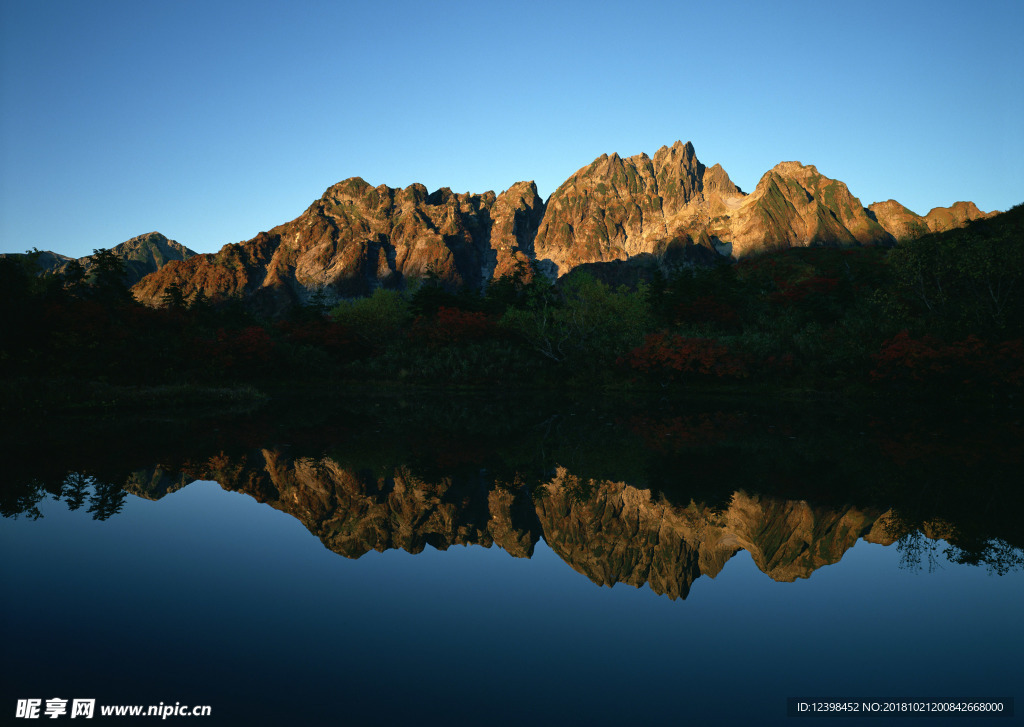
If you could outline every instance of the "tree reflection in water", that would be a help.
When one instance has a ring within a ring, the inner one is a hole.
[[[0,512],[5,517],[17,518],[22,516],[34,520],[44,517],[38,506],[47,496],[66,505],[69,510],[76,511],[88,502],[87,512],[91,513],[94,520],[105,520],[120,512],[129,493],[122,485],[98,480],[95,476],[72,470],[61,480],[49,483],[39,479],[33,479],[21,485],[5,486],[0,501]]]

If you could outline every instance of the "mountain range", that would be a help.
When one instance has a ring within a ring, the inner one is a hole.
[[[371,185],[356,176],[331,186],[298,217],[244,242],[225,245],[218,253],[194,255],[184,247],[173,257],[164,248],[177,244],[154,232],[123,244],[159,238],[163,260],[148,256],[144,275],[132,280],[134,297],[148,305],[160,305],[167,287],[178,286],[187,300],[199,294],[214,301],[240,296],[255,310],[273,314],[318,295],[329,301],[366,294],[380,286],[400,288],[409,280],[431,276],[449,288],[481,289],[490,281],[533,264],[553,280],[578,267],[629,262],[651,263],[665,268],[712,263],[722,255],[736,259],[760,252],[810,245],[890,245],[899,240],[962,226],[972,220],[989,216],[971,202],[958,202],[948,208],[937,207],[921,217],[892,199],[865,207],[843,182],[824,176],[812,165],[784,161],[765,173],[749,195],[739,188],[718,163],[708,168],[697,159],[693,144],[678,142],[649,156],[602,155],[567,179],[545,202],[533,182],[518,182],[502,193],[458,194],[445,187],[430,193],[421,183],[403,189]]]

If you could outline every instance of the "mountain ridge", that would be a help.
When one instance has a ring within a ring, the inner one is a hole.
[[[200,295],[213,301],[242,297],[255,311],[271,315],[318,298],[327,302],[368,294],[378,287],[402,288],[412,280],[432,278],[447,288],[483,289],[490,281],[520,270],[529,276],[532,265],[554,280],[577,268],[644,261],[664,268],[713,264],[719,256],[737,259],[760,252],[813,245],[893,245],[897,241],[962,226],[975,219],[992,216],[968,201],[933,209],[921,217],[894,200],[863,205],[841,181],[824,176],[814,165],[785,160],[766,171],[752,191],[746,194],[719,164],[704,166],[691,142],[678,141],[649,155],[603,154],[571,175],[544,201],[532,181],[517,182],[501,193],[456,193],[445,186],[432,192],[417,182],[402,189],[370,184],[358,176],[333,184],[298,217],[244,241],[225,245],[217,252],[171,259],[133,280],[132,294],[151,307],[160,305],[168,287],[178,286],[187,300]]]

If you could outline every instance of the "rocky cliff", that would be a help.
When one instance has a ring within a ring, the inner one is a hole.
[[[718,221],[711,231],[730,245],[729,252],[733,257],[741,257],[755,252],[816,244],[840,245],[863,244],[890,244],[895,240],[864,208],[859,199],[852,195],[844,183],[825,177],[812,165],[803,165],[798,162],[784,162],[777,165],[762,177],[753,193],[739,202],[728,217]]]
[[[642,154],[623,159],[616,154],[603,155],[574,174],[551,195],[534,247],[536,258],[551,275],[562,275],[578,265],[623,260],[645,253],[660,256],[671,254],[681,258],[699,260],[703,253],[693,248],[699,245],[709,252],[715,249],[706,233],[710,219],[725,214],[744,197],[719,165],[709,169],[697,160],[693,144],[677,142],[671,147],[661,147],[652,158]]]
[[[501,194],[456,194],[446,187],[431,193],[418,183],[403,189],[371,186],[358,177],[333,185],[297,219],[262,233],[250,241],[224,246],[218,253],[202,255],[169,266],[138,284],[132,291],[138,300],[156,306],[169,285],[179,285],[187,300],[200,292],[213,301],[234,297],[250,298],[258,309],[273,313],[291,304],[306,302],[317,292],[329,299],[367,294],[379,285],[399,287],[410,280],[432,276],[451,287],[479,288],[491,278],[514,270],[518,262],[530,260],[534,236],[545,208],[533,182],[519,182]]]

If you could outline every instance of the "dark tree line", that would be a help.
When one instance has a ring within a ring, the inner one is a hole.
[[[1004,214],[957,230],[902,243],[893,248],[796,248],[709,267],[665,269],[652,261],[636,285],[613,287],[585,272],[573,273],[553,283],[526,264],[482,291],[449,291],[431,276],[403,291],[379,289],[369,296],[345,301],[330,310],[318,299],[278,320],[259,319],[239,299],[213,304],[201,297],[189,299],[174,285],[165,291],[160,308],[147,308],[134,301],[126,287],[123,264],[111,251],[97,250],[89,274],[74,264],[61,275],[38,275],[32,255],[0,259],[0,371],[7,377],[54,377],[134,383],[192,383],[320,381],[450,385],[618,386],[771,385],[824,388],[853,384],[920,391],[957,389],[985,393],[1015,391],[1024,383],[1024,208],[1019,206]]]

